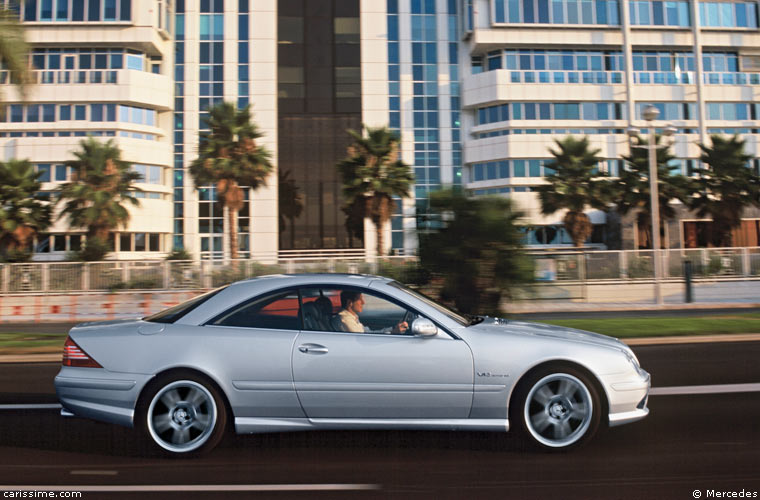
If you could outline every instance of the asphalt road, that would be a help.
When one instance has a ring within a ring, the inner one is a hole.
[[[325,487],[370,488],[339,491],[264,491],[224,492],[224,498],[375,498],[644,499],[690,499],[698,489],[701,498],[724,498],[714,493],[760,494],[760,424],[760,392],[650,397],[651,416],[639,423],[609,429],[583,449],[559,455],[523,451],[509,434],[436,432],[322,432],[231,437],[209,455],[193,460],[172,460],[146,454],[131,430],[85,420],[60,418],[55,410],[0,411],[0,485],[25,484],[70,485],[169,485],[169,491],[130,493],[84,491],[81,498],[218,498],[220,491],[204,493],[180,491],[181,485],[252,485],[245,488],[292,488],[293,484]],[[641,364],[652,374],[654,387],[760,383],[760,342],[636,347]],[[54,401],[51,381],[58,368],[55,364],[0,365],[0,403]]]

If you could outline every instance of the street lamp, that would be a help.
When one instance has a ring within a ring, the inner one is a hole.
[[[661,246],[660,239],[660,221],[658,187],[658,180],[656,150],[662,147],[667,148],[669,145],[656,146],[656,139],[655,130],[652,123],[659,115],[659,111],[655,106],[650,104],[644,109],[642,114],[644,119],[648,122],[649,134],[649,138],[647,148],[648,152],[651,216],[655,290],[655,300],[658,305],[664,304],[661,290],[660,281],[662,274],[662,262],[659,255]],[[670,137],[676,132],[676,128],[668,126],[663,132],[663,136]],[[630,137],[637,137],[640,131],[635,128],[629,128],[627,132]],[[634,147],[644,147],[642,146],[631,146]]]

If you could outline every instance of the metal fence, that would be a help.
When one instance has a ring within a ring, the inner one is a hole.
[[[533,254],[536,261],[537,281],[630,281],[654,279],[654,264],[655,252],[651,250],[628,250],[624,251],[555,252]],[[662,262],[663,274],[661,280],[683,281],[685,262],[691,262],[693,279],[727,279],[760,278],[760,247],[744,248],[715,248],[659,250],[656,255]]]
[[[138,290],[191,290],[214,288],[237,280],[268,274],[312,272],[361,273],[385,275],[408,283],[414,281],[420,270],[416,257],[392,257],[368,260],[341,256],[342,257],[273,259],[268,264],[251,260],[223,261],[115,261],[84,263],[80,262],[40,262],[0,265],[0,294]],[[628,251],[567,251],[531,252],[535,262],[537,283],[646,282],[654,279],[654,252],[650,250]],[[663,264],[663,281],[682,281],[684,274],[684,261],[691,261],[694,279],[726,280],[749,279],[760,279],[760,247],[746,248],[727,248],[662,250],[657,253]]]

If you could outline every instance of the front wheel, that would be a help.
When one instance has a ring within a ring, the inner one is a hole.
[[[194,374],[183,374],[156,380],[146,392],[138,408],[138,428],[146,438],[163,451],[175,456],[191,456],[211,450],[221,441],[226,427],[227,414],[225,405],[217,390],[208,382]]]
[[[510,419],[523,440],[536,447],[547,450],[564,450],[580,446],[588,441],[597,431],[601,417],[601,402],[597,389],[586,375],[575,369],[562,367],[555,369],[547,368],[536,371],[521,382],[516,392],[510,411]]]

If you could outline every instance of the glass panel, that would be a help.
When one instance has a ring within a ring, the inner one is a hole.
[[[294,290],[281,292],[262,298],[257,299],[229,309],[213,320],[211,324],[223,326],[285,330],[301,330],[301,321],[299,317],[299,300],[298,293]]]

